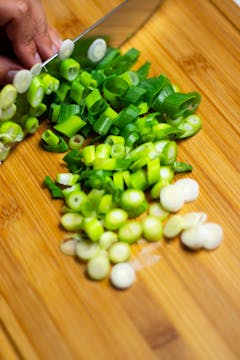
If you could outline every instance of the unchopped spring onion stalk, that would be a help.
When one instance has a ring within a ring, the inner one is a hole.
[[[113,244],[108,251],[110,261],[113,263],[119,263],[124,262],[128,260],[131,254],[130,246],[128,243],[124,242],[117,242]]]
[[[132,266],[128,263],[120,263],[115,265],[114,265],[111,270],[110,276],[110,280],[113,286],[119,289],[126,289],[133,285],[134,281],[135,283],[136,277],[135,272]]]
[[[74,50],[74,43],[73,41],[69,39],[65,39],[62,43],[59,50],[59,58],[62,60],[69,58],[72,54]]]
[[[196,200],[199,194],[199,185],[197,181],[193,179],[188,178],[184,178],[176,181],[174,184],[176,186],[181,190],[184,196],[184,202],[190,202]]]
[[[98,62],[101,60],[102,60],[106,53],[107,47],[106,41],[104,39],[100,38],[94,40],[90,46],[89,46],[87,55],[90,61],[91,61],[94,63]]]
[[[25,93],[28,89],[31,83],[32,79],[33,76],[31,71],[23,69],[24,70],[19,70],[16,74],[13,79],[13,85],[16,89],[19,94],[21,94]]]
[[[161,189],[160,194],[160,202],[164,209],[165,209],[170,212],[176,212],[180,210],[183,207],[184,203],[184,195],[181,189],[173,184],[169,184]]]
[[[103,253],[100,253],[90,259],[87,263],[87,273],[90,279],[95,280],[102,280],[106,278],[109,274],[110,270],[110,262],[107,255]]]
[[[143,237],[148,241],[157,241],[161,240],[163,233],[162,224],[161,220],[157,217],[149,215],[147,215],[142,221]]]

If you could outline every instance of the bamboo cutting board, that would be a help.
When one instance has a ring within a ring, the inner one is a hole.
[[[43,123],[38,133],[21,143],[0,168],[0,257],[1,261],[0,282],[0,358],[8,360],[14,359],[41,360],[64,359],[129,359],[232,360],[240,358],[240,233],[239,229],[240,201],[239,171],[240,167],[239,144],[239,128],[240,112],[239,91],[240,69],[240,10],[231,0],[166,0],[143,29],[124,46],[124,51],[131,47],[141,50],[141,61],[150,60],[152,64],[152,75],[165,74],[185,92],[197,90],[202,94],[202,102],[198,111],[203,120],[203,129],[198,135],[179,144],[179,159],[191,163],[194,169],[190,176],[200,183],[200,197],[194,202],[185,206],[181,213],[192,211],[205,211],[211,221],[221,224],[224,230],[224,243],[215,251],[189,252],[182,248],[178,239],[143,248],[141,244],[134,248],[133,260],[138,267],[137,281],[132,288],[126,291],[117,291],[110,287],[107,281],[96,283],[85,279],[83,266],[74,260],[60,253],[59,244],[65,234],[59,226],[61,202],[51,200],[48,191],[41,186],[45,175],[55,176],[57,172],[64,171],[62,155],[47,153],[39,147],[40,135],[47,125]],[[121,1],[44,0],[44,4],[50,21],[64,37],[74,36],[98,19]]]

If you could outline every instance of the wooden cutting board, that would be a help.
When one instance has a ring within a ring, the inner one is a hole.
[[[190,162],[195,168],[190,176],[200,183],[200,197],[193,203],[186,205],[181,212],[196,211],[206,211],[209,220],[221,224],[224,230],[224,243],[215,251],[189,252],[182,248],[178,239],[143,248],[142,245],[135,246],[132,259],[138,267],[137,280],[133,287],[126,291],[115,291],[107,281],[99,283],[89,281],[84,274],[84,267],[73,259],[61,254],[59,244],[65,234],[59,226],[61,202],[51,200],[48,191],[41,186],[45,175],[55,176],[58,171],[65,171],[61,155],[47,153],[39,147],[39,137],[48,124],[43,123],[38,133],[20,144],[0,168],[0,319],[0,358],[8,360],[15,359],[40,360],[57,359],[144,359],[231,360],[240,358],[240,197],[239,174],[240,165],[239,140],[240,103],[239,98],[240,64],[240,10],[231,0],[166,0],[145,27],[124,46],[124,51],[133,46],[141,50],[141,63],[149,59],[152,63],[152,75],[165,74],[185,92],[197,90],[202,94],[202,102],[198,111],[203,120],[203,129],[198,135],[179,144],[179,160]],[[121,1],[43,0],[50,21],[64,37],[74,36],[98,19]]]

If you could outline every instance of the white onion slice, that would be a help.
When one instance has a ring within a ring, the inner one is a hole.
[[[89,60],[95,63],[99,61],[105,56],[107,48],[107,45],[105,40],[101,38],[94,40],[92,44],[89,46],[87,55]]]
[[[72,54],[75,46],[73,41],[69,39],[67,39],[62,42],[59,52],[59,58],[62,60],[69,58]]]
[[[183,229],[187,229],[193,226],[203,224],[207,219],[207,214],[204,212],[190,212],[183,215],[182,214],[183,222]]]
[[[33,76],[36,76],[40,74],[42,70],[42,64],[40,63],[36,63],[35,66],[34,64],[30,70]]]
[[[16,89],[19,94],[21,94],[25,93],[28,89],[31,83],[32,77],[33,76],[31,71],[30,70],[22,69],[24,70],[19,70],[16,74],[13,79],[13,85]]]
[[[199,194],[199,185],[197,181],[193,179],[188,178],[184,178],[176,181],[174,184],[176,186],[183,192],[184,196],[184,201],[186,202],[190,202],[197,199],[197,198]]]
[[[210,223],[203,224],[204,228],[207,230],[208,234],[204,242],[204,248],[208,250],[212,250],[218,247],[221,243],[223,239],[223,231],[222,227],[218,224],[209,222]]]
[[[183,229],[183,227],[184,221],[182,216],[178,215],[173,215],[165,224],[163,230],[163,235],[168,238],[173,238],[179,235]]]
[[[113,286],[120,289],[125,289],[130,287],[134,282],[136,278],[135,272],[132,266],[128,263],[124,262],[125,263],[120,263],[113,266],[111,270],[110,276],[110,280]]]
[[[173,183],[162,188],[160,194],[160,202],[164,209],[171,212],[176,212],[180,210],[184,204],[184,196],[182,191],[180,187],[175,186]]]

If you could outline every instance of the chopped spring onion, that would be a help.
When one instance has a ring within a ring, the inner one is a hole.
[[[39,76],[35,76],[32,80],[28,89],[27,94],[27,99],[30,105],[34,108],[39,106],[42,102],[44,97],[45,91],[45,89],[40,77]]]
[[[25,121],[24,124],[24,129],[28,134],[32,134],[36,132],[39,127],[39,122],[37,118],[33,116],[28,116]]]
[[[75,149],[79,150],[83,145],[85,141],[85,139],[82,135],[78,134],[73,135],[69,140],[69,143],[68,144],[70,149]]]
[[[43,67],[41,63],[37,63],[33,65],[30,70],[33,76],[39,75],[41,73],[42,69],[42,67]]]
[[[76,79],[79,73],[80,69],[80,64],[75,60],[71,58],[67,58],[61,62],[59,70],[62,77],[69,81],[72,81]]]
[[[169,185],[169,181],[165,179],[160,179],[160,181],[159,181],[155,184],[153,186],[150,191],[151,200],[152,199],[159,199],[160,197],[160,193],[162,188],[168,185]]]
[[[94,217],[90,217],[88,218],[84,218],[83,227],[85,232],[89,238],[90,239],[94,242],[100,241],[99,240],[101,236],[104,232],[104,229],[102,224],[101,221]]]
[[[110,270],[110,262],[107,255],[102,253],[98,254],[89,260],[87,264],[87,273],[90,279],[95,280],[102,280],[106,278],[109,274]]]
[[[173,238],[179,235],[184,228],[184,220],[182,216],[178,215],[173,215],[165,224],[163,230],[163,235],[168,238]]]
[[[184,202],[190,202],[196,200],[199,194],[199,185],[196,180],[188,178],[184,178],[176,181],[174,184],[176,186],[180,189],[184,196]]]
[[[135,243],[137,241],[141,238],[142,232],[142,224],[139,222],[135,220],[133,220],[128,222],[119,229],[118,234],[119,241],[126,242],[129,244]]]
[[[108,251],[110,261],[113,263],[119,263],[124,262],[128,260],[131,254],[130,246],[128,243],[124,242],[117,242],[113,244]]]
[[[83,202],[87,199],[87,194],[86,194],[82,191],[73,191],[75,192],[71,192],[65,199],[66,205],[71,209],[74,211],[79,211],[81,210],[81,206]]]
[[[68,173],[58,173],[56,177],[56,182],[62,185],[68,186],[72,186],[72,185],[76,184],[79,179],[80,176],[78,174]]]
[[[88,260],[95,256],[99,251],[99,247],[97,243],[93,243],[93,242],[89,240],[81,239],[81,240],[77,242],[76,251],[76,256],[82,260]]]
[[[104,227],[109,230],[116,230],[122,227],[126,222],[128,218],[128,216],[127,212],[122,209],[117,208],[113,208],[115,209],[112,209],[105,215],[104,220]]]
[[[100,38],[99,38],[95,40],[94,40],[90,46],[89,46],[87,55],[89,60],[95,63],[100,61],[101,60],[102,60],[106,53],[107,47],[106,41],[104,39]]]
[[[24,137],[24,133],[20,125],[11,121],[5,121],[1,123],[0,124],[0,138],[3,142],[7,143],[20,142],[22,141]]]
[[[17,110],[17,107],[15,103],[12,103],[10,106],[5,109],[1,109],[0,118],[0,120],[11,120],[15,114]]]
[[[108,248],[114,243],[118,241],[118,237],[116,233],[112,231],[106,231],[100,236],[99,241],[99,247],[104,250],[110,249]]]
[[[125,210],[126,210],[130,218],[136,217],[141,214],[147,210],[148,204],[146,200],[145,195],[143,191],[138,189],[127,189],[122,195],[120,201],[120,206]]]
[[[72,54],[74,50],[74,43],[73,41],[69,39],[65,39],[62,43],[60,47],[59,54],[59,58],[62,60],[69,58]]]
[[[192,227],[183,231],[181,235],[181,240],[183,244],[192,249],[198,249],[202,247],[208,250],[212,250],[218,247],[222,241],[223,239],[223,231],[221,226],[215,223],[213,223],[209,222],[209,223],[200,224]]]
[[[62,252],[66,255],[72,256],[76,255],[77,244],[77,240],[75,239],[69,239],[71,240],[64,241],[60,244],[60,248]]]
[[[207,219],[207,214],[203,212],[188,212],[190,213],[183,214],[182,217],[184,222],[183,227],[183,229],[187,229],[193,226],[198,225],[204,223]]]
[[[169,184],[161,189],[160,194],[160,202],[164,209],[165,209],[170,212],[176,212],[180,210],[183,207],[184,203],[184,195],[181,189],[173,184]]]
[[[134,282],[136,278],[135,272],[132,266],[128,263],[121,263],[114,265],[111,270],[110,276],[110,280],[113,286],[119,289],[126,289],[133,285]]]
[[[13,85],[9,84],[3,87],[0,93],[0,108],[4,110],[5,109],[6,109],[15,102],[17,96],[17,92],[15,87]]]
[[[16,89],[19,94],[21,94],[25,93],[28,89],[31,83],[32,79],[33,76],[31,71],[23,69],[24,70],[19,70],[16,74],[13,79],[13,85]]]
[[[6,158],[7,158],[9,154],[11,149],[11,145],[10,144],[2,143],[0,140],[0,162],[6,160]]]
[[[61,224],[65,230],[70,231],[78,231],[82,229],[83,219],[82,215],[81,215],[77,213],[72,213],[71,212],[63,214],[60,220]]]
[[[147,241],[157,241],[161,240],[163,232],[161,220],[157,217],[149,215],[147,215],[143,220],[142,222],[143,236]]]
[[[64,121],[57,123],[54,127],[54,129],[61,133],[70,138],[73,136],[81,129],[86,125],[86,123],[80,116],[76,115],[71,115],[71,116],[64,120]]]
[[[149,215],[157,217],[161,220],[163,220],[167,218],[169,214],[169,212],[164,209],[163,208],[160,203],[152,203],[149,207],[149,212],[148,210]]]

